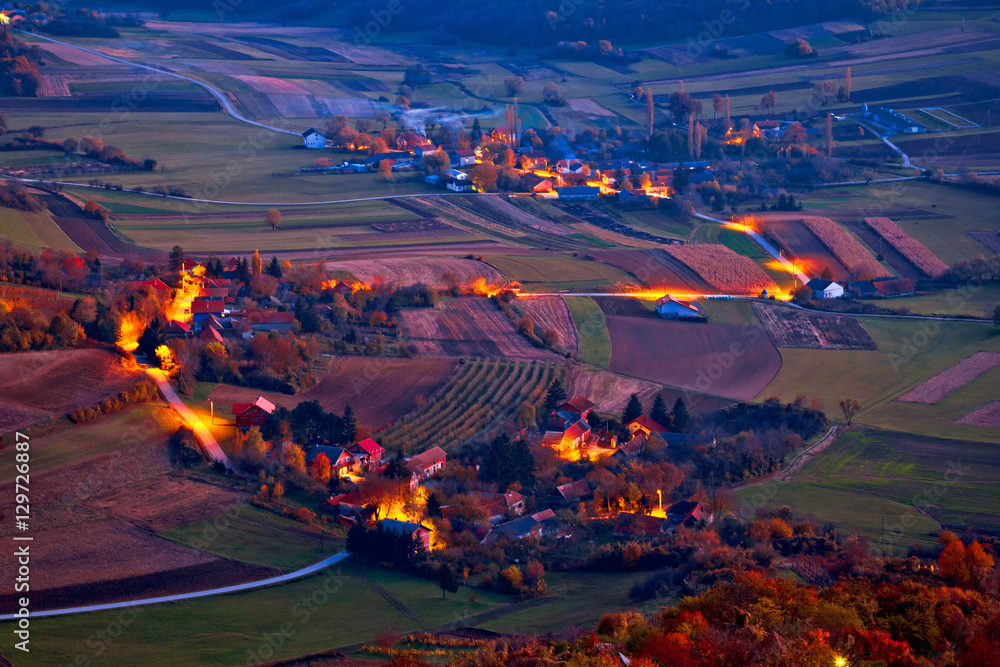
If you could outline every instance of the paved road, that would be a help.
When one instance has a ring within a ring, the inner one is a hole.
[[[62,45],[95,55],[110,61],[154,72],[193,83],[205,89],[215,97],[228,115],[241,122],[258,127],[276,132],[290,135],[301,136],[300,133],[272,126],[249,119],[239,113],[228,98],[226,94],[207,83],[198,79],[155,67],[111,56],[96,50],[87,48],[68,42],[55,39],[35,33],[29,33],[18,30],[17,32],[53,43]]]
[[[111,610],[193,599],[244,591],[287,582],[312,574],[341,561],[349,556],[348,552],[341,551],[305,568],[267,579],[224,587],[187,593],[135,600],[87,606],[32,612],[31,618]],[[18,618],[15,614],[0,615],[0,621],[14,620]]]
[[[788,271],[794,275],[804,284],[808,283],[810,278],[781,255],[780,251],[774,247],[755,231],[751,229],[742,230],[755,241]],[[694,215],[701,219],[726,225],[729,221],[715,218],[699,212],[695,211]]]
[[[166,399],[187,423],[201,442],[205,450],[212,460],[223,463],[227,468],[231,467],[230,461],[211,432],[200,419],[178,396],[170,384],[167,375],[159,369],[147,368],[146,372],[154,379]]]

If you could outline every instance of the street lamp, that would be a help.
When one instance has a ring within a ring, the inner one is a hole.
[[[210,403],[211,417],[211,424],[214,425],[214,403],[212,399],[210,398],[205,399]]]
[[[659,507],[659,511],[662,515],[662,492],[658,488],[657,492],[658,496]]]

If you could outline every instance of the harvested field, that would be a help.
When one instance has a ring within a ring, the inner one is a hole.
[[[59,417],[79,408],[88,407],[128,389],[145,376],[140,371],[127,369],[120,357],[98,349],[80,349],[21,353],[0,355],[0,431],[9,432],[55,417]]]
[[[948,266],[928,250],[925,246],[901,229],[898,225],[888,218],[880,217],[865,218],[865,222],[909,261],[928,277],[934,278],[938,277],[948,270]]]
[[[118,487],[109,492],[95,496],[88,501],[89,506],[153,532],[158,532],[181,526],[239,505],[247,499],[233,489],[178,476],[156,476]]]
[[[359,281],[370,284],[380,280],[384,283],[391,283],[403,286],[422,284],[438,287],[448,287],[454,278],[459,284],[468,285],[478,278],[485,278],[487,285],[500,285],[504,280],[503,276],[489,264],[475,260],[461,258],[405,258],[376,259],[331,261],[325,264],[328,270],[347,272]]]
[[[471,197],[469,198],[456,198],[459,203],[466,206],[486,218],[514,228],[520,228],[526,231],[541,232],[558,236],[565,236],[575,233],[571,228],[540,218],[513,204],[505,197]]]
[[[335,53],[345,59],[359,64],[388,66],[405,64],[409,62],[406,58],[386,49],[371,47],[366,47],[344,43],[335,43],[328,47],[329,51]]]
[[[861,350],[877,350],[877,344],[860,323],[856,317],[843,315],[815,315],[784,307],[771,307],[755,302],[753,307],[769,336],[776,347],[784,347],[814,349]]]
[[[573,111],[581,112],[589,115],[606,116],[615,116],[616,114],[610,110],[606,109],[596,102],[589,98],[567,99],[568,104]]]
[[[956,422],[958,424],[963,424],[996,428],[1000,428],[1000,401],[993,401],[985,406],[967,415]]]
[[[198,40],[178,40],[178,43],[193,49],[211,54],[228,61],[237,60],[258,60],[250,55],[233,49],[227,48],[206,40]]]
[[[70,97],[71,93],[65,77],[61,75],[41,75],[38,93],[38,97]]]
[[[577,352],[579,348],[579,342],[575,324],[565,300],[560,296],[552,297],[536,297],[519,299],[515,304],[534,322],[536,334],[541,335],[546,329],[553,329],[559,336],[558,346],[566,350]]]
[[[687,389],[739,400],[750,400],[765,388],[781,367],[781,356],[760,328],[726,324],[675,322],[657,319],[612,316],[606,318],[612,342],[611,371]]]
[[[460,297],[443,301],[434,309],[407,309],[402,312],[403,325],[408,339],[414,342],[420,352],[453,356],[500,357],[511,359],[528,359],[551,358],[551,353],[534,348],[514,327],[505,315],[486,299],[477,297]]]
[[[353,117],[360,117],[371,116],[376,113],[376,107],[372,101],[365,99],[342,97],[325,97],[317,100],[331,115],[347,115]]]
[[[114,63],[99,55],[80,50],[71,46],[43,41],[36,44],[42,49],[52,54],[62,61],[88,67],[109,65]]]
[[[305,95],[311,92],[294,81],[286,79],[270,77],[234,74],[230,74],[231,77],[240,81],[252,88],[255,92],[270,93],[277,93],[300,94]]]
[[[237,402],[249,402],[261,394],[276,404],[291,409],[301,401],[318,400],[325,410],[341,413],[346,405],[350,404],[360,423],[380,427],[408,413],[417,406],[418,397],[428,397],[447,381],[455,369],[455,361],[447,358],[429,358],[407,359],[346,356],[335,358],[330,368],[317,385],[305,392],[295,396],[221,384],[208,395],[219,405],[228,406]]]
[[[673,245],[666,248],[667,252],[696,272],[715,289],[725,293],[755,295],[766,289],[771,294],[778,290],[773,280],[750,258],[738,254],[723,245],[705,244],[703,245]]]
[[[888,275],[886,271],[864,246],[838,224],[829,218],[819,217],[804,217],[801,222],[815,235],[849,272],[859,277],[872,278],[883,277]]]
[[[621,316],[647,318],[656,316],[652,310],[648,308],[638,299],[630,297],[612,297],[594,296],[593,299],[600,307],[606,316]]]
[[[650,249],[648,250],[616,250],[600,251],[592,253],[597,259],[622,269],[634,276],[644,285],[652,288],[678,292],[701,293],[708,292],[711,288],[697,273],[661,249]]]
[[[277,109],[266,94],[262,93],[248,92],[236,92],[232,94],[243,109],[251,118],[272,118],[277,117],[279,113]]]
[[[596,409],[602,412],[613,414],[620,414],[631,394],[635,393],[646,407],[650,409],[657,393],[662,396],[668,407],[672,407],[678,397],[683,396],[688,410],[693,414],[699,414],[715,410],[730,404],[728,400],[715,397],[689,393],[670,388],[665,389],[658,384],[605,371],[591,369],[575,364],[568,369],[564,385],[569,396],[584,395],[596,403]]]
[[[1000,231],[990,230],[984,230],[982,231],[970,231],[969,234],[980,243],[988,248],[993,253],[1000,254]]]
[[[907,402],[926,404],[933,404],[1000,364],[1000,352],[979,351],[949,369],[927,380],[912,390],[900,396],[897,400]]]

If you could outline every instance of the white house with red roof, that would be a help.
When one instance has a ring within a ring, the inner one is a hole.
[[[411,480],[410,484],[411,488],[416,488],[422,480],[430,477],[445,466],[446,462],[446,452],[441,448],[436,446],[405,461],[411,473]]]
[[[647,415],[643,414],[626,423],[624,426],[632,436],[642,433],[647,436],[652,433],[667,433],[668,429],[657,422]]]

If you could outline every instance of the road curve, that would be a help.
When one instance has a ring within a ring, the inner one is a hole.
[[[147,368],[146,372],[157,384],[164,397],[180,415],[194,432],[211,459],[216,462],[220,462],[225,465],[227,469],[231,467],[230,461],[209,429],[205,426],[201,420],[178,396],[170,384],[167,375],[159,369]]]
[[[23,34],[27,34],[42,40],[76,49],[117,63],[135,67],[191,82],[205,89],[215,97],[229,116],[241,122],[265,129],[284,134],[300,136],[297,132],[279,128],[248,119],[238,112],[224,93],[207,83],[198,79],[148,65],[134,62],[108,55],[99,51],[31,32],[16,30]]]
[[[781,255],[781,252],[775,248],[769,243],[759,234],[755,231],[748,229],[744,229],[743,231],[785,268],[789,272],[793,274],[803,284],[809,283],[810,278]],[[695,210],[694,215],[701,219],[725,225],[729,224],[729,221],[724,220],[712,217]]]
[[[136,600],[77,607],[31,612],[30,618],[64,615],[111,610],[193,599],[244,591],[287,582],[312,574],[341,561],[349,556],[349,552],[341,551],[305,568],[267,579],[200,591]],[[15,620],[19,618],[16,614],[0,614],[0,621]]]

